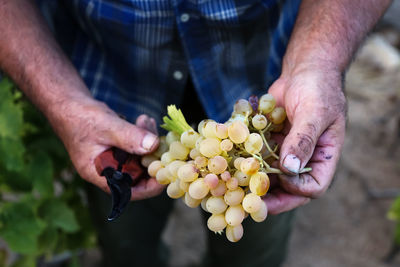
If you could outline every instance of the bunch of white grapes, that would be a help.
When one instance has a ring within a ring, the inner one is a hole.
[[[212,120],[204,120],[200,122],[196,131],[189,126],[184,119],[182,113],[173,106],[168,106],[168,113],[171,118],[164,118],[164,128],[170,130],[166,136],[161,138],[161,145],[155,153],[142,159],[142,164],[148,167],[148,172],[151,177],[155,177],[160,184],[167,185],[167,193],[169,197],[176,199],[182,197],[187,206],[194,208],[200,205],[207,212],[211,214],[207,223],[209,229],[217,233],[222,233],[224,229],[227,239],[232,242],[237,242],[243,235],[242,221],[249,215],[255,222],[261,222],[266,219],[268,211],[266,204],[261,197],[266,194],[270,185],[268,173],[280,173],[280,170],[270,167],[271,163],[279,158],[276,153],[277,146],[270,138],[272,132],[281,131],[286,117],[285,110],[281,107],[276,107],[275,99],[269,94],[265,94],[259,99],[253,96],[249,100],[241,99],[236,102],[231,118],[226,123],[218,123]]]

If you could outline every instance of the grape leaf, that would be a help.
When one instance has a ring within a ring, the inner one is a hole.
[[[51,226],[46,228],[38,238],[38,250],[42,253],[48,253],[53,251],[57,243],[58,239],[58,232],[56,228]]]
[[[0,190],[10,191],[15,193],[18,192],[28,192],[32,190],[32,181],[31,177],[26,176],[23,172],[8,172],[3,170],[2,169],[0,174],[1,180],[4,180],[4,184],[2,184],[2,188],[0,188]]]
[[[388,212],[387,217],[392,220],[396,221],[400,221],[400,197],[397,197],[394,202],[393,202],[391,207],[389,211]]]
[[[36,217],[35,210],[36,206],[30,201],[23,200],[19,202],[9,203],[4,204],[0,211],[0,236],[6,241],[8,245],[13,251],[26,254],[34,254],[37,250],[37,238],[41,233],[45,226],[45,223]]]
[[[22,132],[23,126],[23,112],[21,106],[14,102],[14,97],[10,89],[12,86],[10,88],[10,83],[7,79],[3,79],[0,83],[0,136],[15,139],[19,138]]]
[[[30,177],[33,181],[33,188],[39,192],[41,196],[51,196],[53,193],[53,168],[51,158],[50,160],[49,155],[43,152],[35,153],[27,165],[27,169],[25,175]]]
[[[65,231],[65,232],[72,233],[78,231],[80,228],[74,213],[72,209],[59,199],[52,199],[51,201],[47,201],[43,203],[39,210],[41,217],[51,226],[56,227]]]
[[[396,243],[399,244],[400,244],[400,223],[397,223],[396,225],[394,237]]]
[[[23,169],[24,165],[23,156],[25,152],[25,149],[23,143],[19,140],[12,139],[7,137],[8,138],[0,138],[0,149],[1,161],[4,167],[9,171],[20,171]]]

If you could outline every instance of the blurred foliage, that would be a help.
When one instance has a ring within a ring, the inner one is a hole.
[[[396,222],[395,237],[395,242],[400,245],[400,196],[398,196],[393,203],[388,213],[388,218]]]
[[[0,223],[0,238],[4,240],[10,250],[18,255],[17,259],[11,267],[26,266],[36,266],[38,259],[51,260],[52,256],[68,251],[73,255],[79,249],[95,246],[95,235],[90,220],[88,210],[83,200],[82,183],[81,179],[76,179],[71,168],[68,156],[62,144],[57,138],[44,117],[25,99],[23,95],[10,80],[3,78],[0,82]],[[0,266],[7,266],[7,250],[0,248]]]

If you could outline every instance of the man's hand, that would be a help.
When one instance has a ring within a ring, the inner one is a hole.
[[[325,0],[302,0],[297,19],[284,57],[281,76],[271,87],[269,91],[277,100],[278,105],[285,108],[288,116],[289,124],[284,139],[281,135],[280,169],[288,175],[281,175],[279,179],[279,187],[271,190],[270,194],[265,198],[270,213],[275,214],[290,210],[306,203],[312,198],[319,197],[330,185],[339,157],[340,151],[344,141],[345,123],[345,99],[342,89],[342,78],[357,48],[367,33],[376,23],[390,4],[391,0],[356,0],[352,1],[342,0],[333,1]],[[310,173],[300,173],[305,166],[313,167]]]
[[[109,191],[105,178],[98,175],[95,167],[94,160],[103,152],[111,147],[117,147],[130,153],[140,155],[147,154],[155,150],[158,145],[157,130],[155,120],[145,115],[139,116],[135,125],[123,120],[103,103],[90,99],[84,103],[74,102],[69,102],[62,109],[67,116],[59,117],[57,123],[53,123],[53,127],[64,143],[73,163],[81,177],[99,187],[108,193]],[[137,200],[152,197],[161,193],[164,187],[156,182],[155,178],[140,181],[135,187],[132,187],[132,200]]]
[[[280,187],[273,189],[265,199],[271,214],[275,214],[290,210],[306,203],[312,198],[316,198],[326,191],[332,180],[344,140],[346,103],[342,88],[342,80],[340,74],[309,69],[295,74],[293,77],[281,78],[272,85],[269,91],[275,98],[278,106],[282,106],[286,109],[289,125],[285,130],[287,135],[283,138],[280,154],[280,167],[288,175],[281,175],[279,181]],[[299,173],[305,166],[313,168],[311,172]]]

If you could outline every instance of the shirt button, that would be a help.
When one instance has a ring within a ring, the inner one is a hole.
[[[183,13],[180,17],[181,22],[187,22],[188,21],[190,17],[189,14],[185,13]]]
[[[181,80],[183,77],[183,75],[181,71],[175,71],[173,74],[174,79],[179,80]]]

